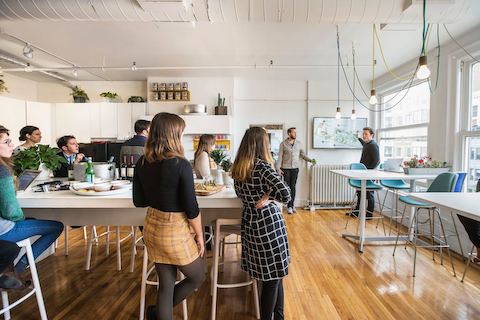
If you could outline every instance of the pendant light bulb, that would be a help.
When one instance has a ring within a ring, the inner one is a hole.
[[[26,67],[24,68],[25,72],[32,72],[33,71],[31,66],[30,63],[27,63]]]
[[[337,120],[341,119],[341,110],[339,106],[336,108],[336,113],[335,117]]]
[[[131,69],[132,71],[136,71],[137,69],[136,63],[135,60],[132,64]]]
[[[191,24],[193,28],[196,28],[196,21],[193,21],[192,19]]]
[[[376,96],[376,90],[374,89],[371,90],[371,95],[369,101],[370,105],[376,105],[378,102],[378,100]]]
[[[351,118],[351,120],[355,120],[357,118],[356,111],[355,109],[352,109]]]
[[[78,72],[77,69],[73,69],[72,73],[74,77],[77,77],[78,76]]]
[[[427,61],[427,57],[425,56],[420,56],[419,61],[419,67],[417,71],[416,75],[418,79],[423,80],[429,78],[431,73],[428,67]]]

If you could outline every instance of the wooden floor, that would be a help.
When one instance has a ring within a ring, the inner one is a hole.
[[[363,254],[358,253],[353,243],[341,238],[346,218],[343,211],[318,210],[314,213],[300,210],[298,214],[286,217],[292,260],[289,274],[284,283],[286,296],[285,319],[480,319],[480,270],[472,267],[464,284],[459,281],[459,274],[455,279],[449,267],[441,266],[438,259],[434,262],[429,251],[420,251],[417,262],[417,277],[412,277],[413,250],[400,248],[396,256],[392,257],[393,246],[384,244],[367,246]],[[63,246],[60,245],[56,254],[38,263],[38,267],[49,319],[137,319],[139,309],[142,251],[137,255],[135,273],[129,273],[130,258],[127,243],[123,246],[123,271],[116,271],[115,248],[111,246],[111,255],[107,257],[102,243],[94,249],[91,271],[84,271],[84,256],[86,249],[81,228],[70,232],[70,256],[63,256]],[[229,289],[220,292],[217,319],[237,320],[242,319],[254,319],[251,296],[246,289]],[[209,292],[209,279],[188,301],[189,319],[196,320],[209,319],[211,300]],[[39,315],[33,298],[13,310],[13,319],[38,319]],[[234,280],[238,277],[237,266],[224,269],[223,277],[227,280]],[[147,293],[147,304],[153,304],[155,297],[155,287],[149,287]],[[226,256],[233,259],[240,251],[231,245]],[[369,233],[378,233],[373,222],[368,222]],[[457,272],[461,275],[463,263],[456,260]],[[176,307],[175,318],[181,319],[181,307]],[[356,227],[354,222],[348,228]]]

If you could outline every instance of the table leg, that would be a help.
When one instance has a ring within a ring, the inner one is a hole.
[[[361,190],[360,205],[359,210],[360,208],[360,216],[359,235],[360,239],[359,240],[359,246],[358,248],[359,252],[363,252],[363,248],[365,240],[365,235],[366,213],[366,180],[361,180]]]

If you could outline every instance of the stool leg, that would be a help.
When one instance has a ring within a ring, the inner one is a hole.
[[[416,273],[416,266],[417,248],[417,241],[419,232],[418,231],[418,213],[419,209],[417,209],[417,211],[413,218],[412,224],[413,222],[414,226],[414,240],[414,256],[413,273],[413,277],[415,277]]]
[[[214,248],[213,263],[213,267],[212,296],[211,319],[211,320],[215,320],[216,318],[217,291],[218,291],[217,285],[218,281],[218,265],[220,250],[220,241],[221,235],[220,230],[220,226],[217,225],[215,231],[215,241]]]
[[[97,226],[93,225],[93,229],[94,237],[95,245],[98,246],[99,242],[97,231],[96,227]]]
[[[68,245],[68,241],[69,227],[65,225],[64,230],[64,255],[67,256],[68,256],[69,252],[68,249],[69,251]]]
[[[431,213],[431,211],[432,210],[428,209],[429,219],[430,234],[432,249],[432,260],[435,261],[435,252],[434,231],[434,220],[433,222],[434,217]]]
[[[471,258],[472,257],[474,253],[473,253],[475,249],[475,245],[473,245],[465,267],[461,281],[462,282],[464,282],[464,279],[465,277],[470,264]]]
[[[442,220],[440,218],[440,213],[437,208],[433,211],[436,212],[439,219],[441,230],[443,237],[445,240],[445,245],[447,245],[446,250],[447,248],[447,253],[449,257],[451,264],[454,276],[456,277],[456,273],[455,268],[453,261],[453,259],[451,255],[449,246],[447,240],[446,236],[445,231]]]
[[[117,266],[117,270],[120,271],[121,271],[121,245],[120,241],[121,239],[120,230],[120,226],[116,226],[116,242]]]
[[[378,202],[380,207],[380,216],[378,222],[377,220],[376,228],[378,228],[379,221],[381,218],[382,222],[382,225],[385,237],[386,235],[386,231],[384,223],[383,214],[383,205],[380,205],[380,197],[378,191],[376,191],[377,199]]]
[[[400,234],[399,230],[397,230],[397,235],[394,247],[393,254],[392,254],[394,257],[395,253],[397,247]],[[403,221],[403,220],[405,213],[406,209],[406,205],[405,205],[402,215],[401,221]],[[411,223],[408,230],[408,234],[410,234],[410,229],[412,226],[412,224]],[[412,221],[413,223],[413,220]]]
[[[84,240],[87,240],[87,233],[86,226],[83,226],[83,234]]]
[[[146,247],[144,249],[144,253],[142,267],[141,291],[140,302],[140,307],[139,320],[143,320],[145,315],[145,307],[146,287],[147,274],[148,260],[148,255]]]
[[[131,259],[130,272],[133,272],[135,267],[136,246],[136,241],[137,229],[136,227],[132,227],[132,244],[131,255]]]
[[[7,291],[3,291],[1,292],[2,296],[2,304],[3,308],[7,308],[9,305],[8,295]],[[11,319],[10,310],[6,310],[3,316],[5,320],[9,320]]]
[[[187,299],[184,299],[182,302],[182,308],[183,318],[184,320],[188,320],[188,314]],[[185,275],[184,274],[180,272],[180,281],[181,281],[185,279]]]
[[[455,231],[458,243],[461,253],[462,257],[465,257],[462,244],[460,240],[459,233],[457,227],[457,225],[455,219],[453,215],[453,213],[452,211],[450,212],[451,216]]]
[[[257,281],[258,280],[254,279],[252,280],[253,290],[253,294],[255,313],[256,319],[260,319],[260,315],[259,298]]]
[[[45,307],[42,293],[39,280],[34,258],[31,246],[29,245],[25,247],[26,249],[26,253],[30,268],[30,271],[35,292],[38,306],[40,315],[41,320],[47,320],[47,315]]]
[[[110,245],[110,226],[106,226],[106,235],[105,233],[106,241],[106,254],[108,257],[110,249],[109,243]]]
[[[89,235],[89,237],[87,243],[87,248],[86,261],[85,270],[90,270],[91,260],[92,251],[93,239],[93,226],[90,226]]]

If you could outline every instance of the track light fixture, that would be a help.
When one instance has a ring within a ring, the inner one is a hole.
[[[26,43],[23,49],[23,54],[26,58],[31,59],[33,58],[33,48],[27,43]]]
[[[74,77],[77,77],[78,76],[78,72],[77,69],[73,69],[72,73]]]
[[[132,71],[136,71],[137,69],[136,63],[135,60],[132,64],[131,69]]]
[[[24,69],[26,73],[27,72],[32,72],[33,70],[30,64],[31,63],[27,63],[27,64]]]

